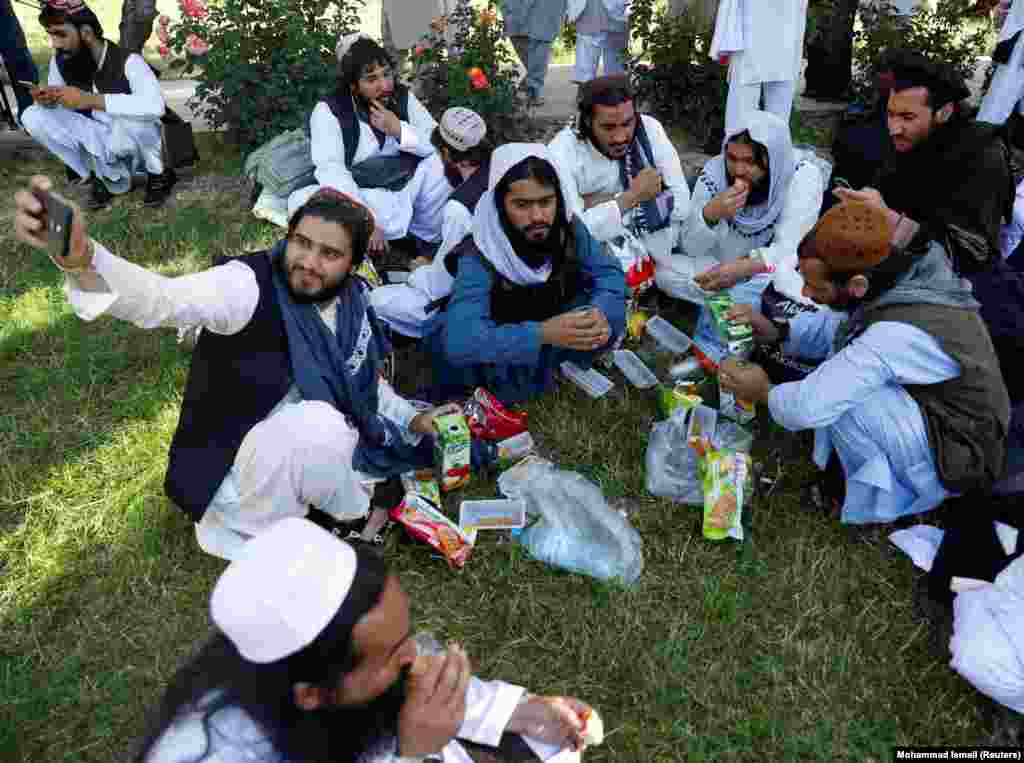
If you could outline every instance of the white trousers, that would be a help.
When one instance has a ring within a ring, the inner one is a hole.
[[[379,287],[371,292],[370,300],[379,318],[393,329],[406,336],[420,338],[431,333],[443,315],[443,311],[436,310],[428,314],[425,308],[433,301],[450,295],[455,281],[448,272],[441,257],[436,257],[431,263],[418,268],[412,272],[407,283]]]
[[[750,85],[742,85],[735,81],[730,81],[726,111],[726,131],[729,132],[741,123],[744,114],[750,110],[759,110],[762,96],[764,100],[764,110],[779,116],[785,123],[789,123],[795,95],[795,81],[777,81],[758,83]]]
[[[1015,45],[1007,65],[998,64],[991,83],[981,103],[977,120],[1000,125],[1006,122],[1014,108],[1018,107],[1024,94],[1024,46],[1018,41]]]
[[[251,429],[242,442],[233,465],[196,528],[197,540],[204,551],[225,559],[233,559],[248,539],[286,517],[305,517],[311,505],[344,522],[367,515],[374,480],[355,471],[352,466],[352,457],[358,441],[358,433],[333,406],[321,401],[286,401],[269,416]]]
[[[572,80],[577,83],[585,83],[597,77],[599,65],[603,57],[604,65],[604,76],[625,72],[623,57],[627,52],[628,35],[624,33],[605,33],[599,35],[577,34],[576,51],[576,61]]]
[[[162,138],[159,121],[146,121],[106,117],[91,118],[62,107],[48,108],[36,104],[26,109],[22,116],[22,124],[32,137],[82,177],[94,174],[103,179],[112,193],[124,193],[130,190],[133,172],[142,170],[154,174],[163,173]]]

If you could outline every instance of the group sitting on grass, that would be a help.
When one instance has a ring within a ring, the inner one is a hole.
[[[389,509],[379,483],[432,463],[435,421],[481,385],[506,405],[536,399],[551,390],[564,360],[586,369],[624,339],[637,263],[652,260],[654,289],[690,302],[727,289],[739,303],[727,317],[751,326],[765,359],[801,358],[803,364],[770,366],[729,358],[701,318],[696,341],[718,365],[722,388],[764,405],[785,430],[815,430],[814,461],[824,474],[816,494],[831,514],[851,523],[885,522],[950,504],[963,524],[992,525],[991,500],[1022,457],[1019,395],[1007,381],[1021,338],[1024,285],[1001,262],[997,224],[1014,199],[1008,168],[989,156],[985,130],[961,116],[962,84],[943,66],[909,56],[899,64],[888,107],[894,150],[877,189],[840,192],[840,202],[818,219],[826,182],[815,162],[796,157],[787,125],[766,112],[747,113],[702,172],[691,195],[675,149],[656,120],[640,113],[623,78],[604,78],[584,85],[577,121],[550,144],[507,144],[490,151],[482,118],[466,109],[449,109],[438,124],[395,78],[386,52],[358,36],[340,42],[340,90],[315,108],[311,122],[317,186],[294,197],[286,235],[269,250],[229,258],[204,271],[170,279],[137,266],[89,236],[85,218],[75,207],[69,252],[53,261],[65,273],[67,300],[84,321],[107,314],[145,328],[200,329],[169,454],[165,491],[192,520],[202,549],[231,561],[212,597],[217,636],[175,682],[141,760],[391,760],[467,760],[455,738],[497,746],[506,730],[524,735],[544,761],[560,747],[582,745],[589,708],[575,699],[531,697],[515,686],[472,679],[464,653],[455,647],[435,660],[417,661],[404,593],[379,561],[336,540],[306,519],[330,526],[364,517],[376,502]],[[420,340],[434,367],[427,408],[404,399],[383,376],[395,340]],[[44,195],[55,188],[50,179],[36,176],[15,198],[16,236],[32,248],[47,248]],[[409,284],[372,290],[354,269],[411,233]],[[360,186],[353,170],[361,161],[412,156],[406,185],[396,190]],[[107,183],[124,178],[115,154],[90,153],[90,164],[47,143],[81,174],[90,166]],[[956,193],[955,180],[963,169],[970,162],[977,194]],[[923,167],[940,149],[948,177],[933,178]],[[947,595],[956,569],[944,564],[935,590]]]

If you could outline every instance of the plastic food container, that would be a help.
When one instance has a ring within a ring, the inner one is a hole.
[[[521,499],[496,499],[492,500],[469,500],[461,502],[459,518],[459,526],[465,532],[473,529],[477,530],[496,529],[519,529],[525,526],[526,518],[526,503]]]
[[[386,279],[389,284],[402,284],[408,282],[412,272],[406,271],[387,271],[385,274]]]
[[[647,389],[656,385],[658,381],[656,376],[635,353],[629,350],[615,350],[613,354],[613,360],[616,366],[634,386],[640,389]]]
[[[692,344],[692,340],[684,333],[680,331],[667,321],[659,316],[655,316],[646,321],[646,332],[660,345],[666,349],[678,354],[683,354],[688,351]]]
[[[579,387],[591,397],[597,399],[608,393],[614,386],[613,382],[600,373],[592,369],[585,371],[570,361],[566,361],[561,364],[560,368],[563,375]]]
[[[690,379],[703,375],[703,369],[698,359],[694,357],[690,357],[678,363],[672,365],[669,369],[669,377],[674,381]]]

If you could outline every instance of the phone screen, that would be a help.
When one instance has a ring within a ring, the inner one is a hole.
[[[47,228],[48,246],[48,251],[51,256],[66,257],[70,250],[70,240],[73,217],[73,210],[67,203],[52,194],[44,192],[36,192],[37,199],[43,204],[45,212],[44,222]]]

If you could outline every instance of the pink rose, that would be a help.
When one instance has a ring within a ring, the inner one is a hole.
[[[414,51],[414,55],[418,57],[423,55],[428,49],[425,45],[420,44],[415,46]]]
[[[163,58],[167,58],[170,53],[170,48],[165,44],[163,44],[158,47],[158,51],[159,55]]]
[[[161,14],[158,19],[158,24],[159,22],[160,27],[168,27],[171,21],[170,17],[165,14]]]
[[[209,50],[209,44],[194,34],[190,34],[186,40],[185,46],[188,53],[195,56],[201,56],[206,54]]]

